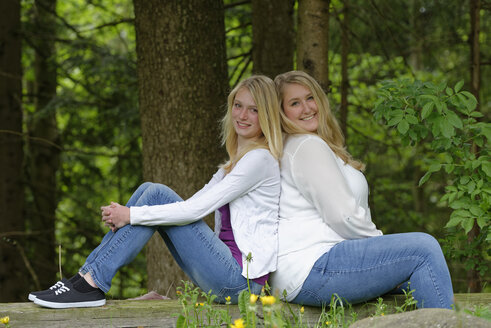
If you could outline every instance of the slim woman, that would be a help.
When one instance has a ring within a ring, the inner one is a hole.
[[[282,127],[287,134],[281,164],[281,184],[279,234],[279,254],[277,271],[272,275],[272,285],[275,291],[281,295],[286,291],[286,300],[295,303],[317,306],[328,305],[335,294],[350,303],[362,302],[382,295],[409,281],[419,308],[450,308],[453,301],[452,285],[448,269],[438,241],[426,233],[403,233],[383,236],[372,221],[368,201],[368,184],[362,172],[363,165],[351,157],[344,147],[344,139],[338,124],[330,110],[327,98],[318,83],[305,72],[293,71],[279,75],[275,79],[280,98]]]
[[[105,295],[110,289],[112,279],[120,267],[129,263],[140,251],[155,231],[159,232],[176,261],[191,280],[203,290],[217,295],[217,302],[225,302],[225,297],[230,296],[232,302],[236,302],[238,294],[248,286],[246,277],[251,278],[250,287],[252,292],[258,295],[270,272],[276,270],[277,254],[277,233],[280,178],[278,159],[282,150],[282,143],[278,100],[274,82],[265,76],[254,76],[242,81],[229,95],[227,112],[222,122],[222,136],[229,158],[202,189],[185,202],[171,189],[161,184],[145,183],[138,188],[124,207],[116,203],[101,208],[104,222],[111,228],[97,248],[91,253],[78,273],[70,279],[59,282],[50,290],[30,294],[29,298],[43,307],[59,308],[101,306],[105,304]],[[215,233],[210,229],[201,218],[215,210]],[[252,262],[245,261],[249,253],[254,257]]]

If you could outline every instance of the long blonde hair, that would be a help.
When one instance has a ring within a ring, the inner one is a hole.
[[[229,160],[221,166],[227,173],[231,171],[237,162],[250,150],[259,148],[268,149],[274,158],[279,159],[282,153],[283,145],[280,118],[280,106],[276,89],[274,82],[268,77],[261,75],[255,75],[241,81],[230,93],[228,97],[227,108],[226,114],[222,120],[222,143],[225,147],[229,156]],[[231,114],[237,92],[243,88],[247,89],[251,94],[257,107],[259,124],[263,133],[255,142],[251,142],[246,148],[238,152],[238,137],[235,131]]]
[[[303,129],[291,121],[285,114],[283,110],[283,104],[284,88],[286,84],[298,84],[307,88],[311,91],[318,108],[319,121],[316,134],[326,142],[337,156],[341,158],[346,163],[359,170],[363,170],[365,166],[362,162],[353,159],[345,147],[345,140],[338,122],[330,109],[328,98],[316,80],[306,73],[302,71],[290,71],[276,76],[275,82],[279,95],[281,110],[281,123],[283,131],[288,134],[309,134],[310,132]]]

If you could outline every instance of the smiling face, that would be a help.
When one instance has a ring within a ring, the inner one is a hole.
[[[241,88],[237,92],[233,102],[231,116],[233,121],[233,125],[238,137],[238,141],[239,147],[258,138],[262,133],[259,121],[257,107],[252,95],[247,88]]]
[[[293,123],[305,130],[311,132],[316,132],[318,127],[318,108],[312,93],[309,88],[297,83],[289,83],[284,85],[283,92],[282,107],[285,114]]]

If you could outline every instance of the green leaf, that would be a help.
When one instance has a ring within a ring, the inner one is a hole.
[[[487,138],[485,139],[491,140],[491,124],[487,124],[483,126],[482,126],[481,130],[481,134]]]
[[[466,234],[473,228],[474,224],[474,218],[465,218],[461,223],[461,225],[464,229]]]
[[[481,112],[475,111],[473,112],[472,113],[471,111],[470,116],[476,118],[480,118],[484,116]]]
[[[467,91],[462,91],[461,94],[463,94],[467,98],[465,102],[465,105],[469,111],[471,111],[475,109],[477,104],[477,101],[473,94]]]
[[[247,315],[247,305],[249,301],[250,297],[248,290],[244,290],[239,294],[238,301],[238,306],[241,316],[245,319]]]
[[[422,119],[424,119],[428,117],[431,113],[434,107],[434,102],[427,102],[423,107],[421,115]]]
[[[186,322],[186,321],[185,317],[181,314],[178,318],[176,324],[176,328],[185,328],[187,327]]]
[[[466,209],[470,207],[469,201],[465,199],[459,199],[459,200],[452,202],[450,205],[451,208],[456,210],[459,209]]]
[[[405,135],[406,133],[409,129],[409,125],[407,121],[405,120],[403,120],[398,124],[397,129],[401,134]]]
[[[445,90],[446,94],[449,96],[453,95],[453,90],[449,87],[448,86]]]
[[[441,114],[443,109],[443,104],[438,98],[435,102],[435,105],[439,113]]]
[[[419,123],[417,118],[413,115],[406,115],[406,117],[405,117],[407,121],[411,124],[417,124]]]
[[[477,205],[472,205],[469,209],[470,213],[475,216],[478,217],[482,216],[484,213],[484,211]]]
[[[468,176],[462,176],[460,179],[460,184],[465,185],[470,181],[470,177]]]
[[[478,226],[482,229],[487,225],[488,220],[484,217],[479,217],[478,219],[477,217],[477,222]]]
[[[461,129],[462,129],[463,125],[462,121],[455,112],[449,111],[447,113],[447,118],[450,123],[455,127]]]
[[[471,193],[474,191],[475,187],[475,183],[474,181],[470,181],[467,185],[468,189],[468,192]]]
[[[446,118],[441,121],[440,120],[441,125],[441,129],[443,136],[447,138],[451,138],[455,133],[455,129],[454,128],[447,118]]]
[[[431,129],[432,133],[434,137],[438,137],[441,133],[441,122],[443,119],[443,117],[439,116],[431,123],[433,123]]]
[[[428,170],[428,172],[436,172],[440,170],[442,166],[442,164],[438,163],[434,163],[432,164],[431,164]]]
[[[453,172],[454,168],[455,170],[455,165],[453,164],[449,164],[445,165],[445,171],[446,173],[450,173]]]
[[[482,169],[487,176],[490,177],[491,177],[491,162],[483,162],[481,165]]]
[[[430,178],[432,173],[430,172],[426,172],[423,176],[419,181],[419,186],[421,186]]]
[[[394,117],[387,122],[387,126],[393,126],[397,124],[402,120],[402,115],[401,117],[397,116],[398,117]]]
[[[449,220],[445,226],[445,228],[448,228],[457,226],[463,219],[462,217],[458,216],[454,216]]]
[[[457,82],[454,88],[455,93],[459,92],[464,84],[464,80],[459,80],[461,81]]]

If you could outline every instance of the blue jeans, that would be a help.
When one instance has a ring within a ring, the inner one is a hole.
[[[329,304],[333,294],[337,294],[341,299],[353,304],[369,300],[387,293],[405,282],[410,282],[410,289],[414,290],[413,295],[418,302],[417,306],[421,308],[451,308],[453,301],[453,291],[449,271],[439,244],[432,236],[424,233],[402,233],[362,239],[344,241],[336,245],[316,261],[300,292],[293,301],[293,303],[316,306],[321,306]]]
[[[227,296],[231,296],[231,302],[236,303],[238,295],[242,290],[247,289],[247,279],[242,276],[242,269],[232,255],[230,250],[207,225],[202,219],[190,224],[179,226],[149,226],[127,225],[118,230],[114,234],[111,230],[106,234],[98,247],[93,250],[80,270],[82,274],[89,272],[97,286],[106,293],[110,290],[112,280],[119,268],[131,262],[151,238],[155,231],[159,232],[177,263],[192,281],[205,292],[211,291],[217,297],[215,301],[224,303]],[[153,183],[144,183],[133,193],[126,206],[154,205],[171,203],[182,200],[173,190],[164,185]],[[260,294],[262,286],[250,280],[251,293]]]

